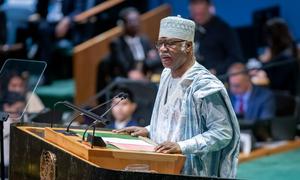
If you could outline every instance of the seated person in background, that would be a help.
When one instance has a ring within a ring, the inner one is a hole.
[[[54,45],[57,41],[65,39],[71,40],[73,42],[75,41],[74,36],[74,17],[78,14],[84,10],[84,0],[38,0],[36,7],[36,12],[29,17],[29,21],[34,25],[32,27],[37,26],[32,29],[33,36],[38,36],[34,38],[38,41],[39,50],[40,54],[39,58],[45,61],[51,60],[53,51],[55,46]]]
[[[118,38],[113,41],[110,46],[111,59],[112,67],[115,67],[114,72],[116,76],[120,76],[127,77],[131,79],[138,80],[146,79],[146,73],[162,67],[157,53],[155,49],[151,45],[147,37],[140,34],[140,14],[136,8],[130,7],[122,10],[119,15],[120,17],[119,23],[123,26],[124,30],[124,34]]]
[[[195,53],[197,61],[204,66],[214,74],[220,75],[224,74],[232,63],[238,62],[242,62],[243,60],[242,52],[240,46],[239,40],[237,36],[235,31],[225,22],[219,17],[215,15],[212,11],[213,4],[212,0],[189,0],[189,9],[192,20],[196,23],[195,42]]]
[[[33,13],[34,13],[37,0],[5,0],[5,1],[1,7],[0,5],[0,12],[1,10],[5,13],[7,22],[5,27],[6,27],[7,31],[7,37],[6,42],[8,46],[13,45],[16,43],[20,43],[20,42],[24,43],[23,39],[27,35],[21,34],[23,33],[19,31],[21,31],[28,28],[28,17]]]
[[[274,18],[267,21],[266,28],[266,38],[268,46],[264,54],[259,57],[265,67],[265,73],[267,77],[257,75],[253,73],[256,77],[256,79],[260,79],[260,81],[264,81],[265,77],[269,81],[269,85],[270,89],[280,91],[284,91],[288,92],[292,95],[295,95],[297,91],[297,84],[299,76],[299,65],[296,45],[289,30],[287,25],[283,19],[278,18]]]
[[[27,78],[25,73],[22,73],[24,74],[14,71],[13,71],[8,75],[6,83],[6,85],[4,85],[4,87],[8,88],[2,91],[4,92],[8,91],[9,92],[15,92],[20,94],[24,96],[26,101],[28,104],[26,111],[30,113],[37,113],[41,111],[45,108],[44,105],[38,96],[34,93],[30,92],[27,88]]]
[[[0,9],[0,53],[2,53],[3,52],[5,48],[4,46],[6,43],[7,36],[6,27],[6,18],[4,12],[3,13]],[[1,61],[1,65],[3,64]]]
[[[1,106],[1,111],[9,113],[9,117],[7,121],[4,122],[4,129],[3,133],[4,137],[4,160],[5,170],[5,174],[6,178],[8,176],[9,158],[9,144],[10,138],[9,140],[10,134],[10,124],[18,122],[26,105],[25,101],[25,97],[18,93],[14,92],[8,92],[10,93],[6,93],[2,99]]]
[[[137,109],[137,105],[134,100],[133,94],[127,89],[123,88],[121,88],[117,90],[112,94],[115,96],[120,93],[123,92],[127,94],[128,94],[127,98],[121,101],[120,100],[122,99],[118,98],[114,98],[112,102],[112,106],[117,103],[119,103],[117,105],[112,108],[112,112],[113,120],[107,127],[107,128],[114,129],[119,129],[130,126],[134,126],[138,125],[138,123],[133,117],[133,115],[136,109]]]
[[[17,43],[15,44],[10,42],[9,40],[12,33],[7,27],[12,24],[7,18],[7,16],[3,10],[1,6],[0,7],[0,66],[1,68],[5,61],[5,60],[11,57],[18,58],[23,58],[25,54],[24,52],[25,52],[22,44],[21,43]]]
[[[229,68],[228,73],[233,75],[229,76],[229,95],[236,113],[242,119],[253,122],[259,120],[269,120],[275,116],[275,100],[273,95],[271,91],[265,88],[260,87],[252,84],[246,68],[242,63],[235,63]]]
[[[133,80],[147,80],[151,77],[152,73],[160,73],[162,69],[162,65],[156,50],[152,47],[150,42],[145,35],[140,34],[140,14],[137,9],[130,7],[122,10],[119,15],[119,19],[118,24],[123,26],[123,35],[113,40],[110,45],[110,52],[109,56],[104,59],[99,65],[98,74],[98,91],[102,90],[106,86],[111,82],[114,78],[119,76],[126,77]]]

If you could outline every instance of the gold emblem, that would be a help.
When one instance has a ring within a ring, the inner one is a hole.
[[[49,151],[43,151],[40,157],[40,179],[43,180],[55,180],[56,172],[56,155],[53,153]]]

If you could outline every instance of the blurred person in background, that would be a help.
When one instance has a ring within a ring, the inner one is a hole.
[[[122,77],[126,77],[133,80],[140,80],[145,81],[149,80],[152,74],[156,73],[160,73],[162,69],[162,65],[159,59],[157,52],[151,44],[148,38],[144,35],[140,33],[141,24],[140,19],[140,14],[138,10],[132,7],[127,7],[129,8],[122,9],[119,14],[119,18],[118,25],[123,28],[123,34],[119,37],[113,40],[110,45],[110,54],[100,63],[98,71],[98,90],[102,89],[111,82],[113,78],[120,76]]]
[[[114,129],[119,129],[130,126],[134,126],[138,125],[138,123],[136,119],[134,117],[134,112],[136,111],[137,107],[137,105],[134,99],[132,92],[127,89],[123,88],[121,88],[114,91],[113,95],[116,96],[120,93],[125,93],[127,94],[127,98],[121,101],[120,102],[121,98],[114,98],[112,102],[112,106],[114,106],[112,109],[112,116],[113,120],[107,127],[107,128]],[[113,105],[117,103],[119,103],[115,106]]]
[[[10,57],[17,58],[27,58],[26,51],[26,45],[25,40],[28,36],[23,33],[23,29],[28,28],[28,20],[27,22],[28,17],[34,10],[36,0],[5,0],[3,4],[0,7],[0,66],[2,66],[5,60]]]
[[[273,93],[269,89],[257,86],[252,84],[251,79],[249,75],[245,65],[241,63],[236,63],[231,65],[228,71],[229,77],[229,95],[233,105],[235,111],[239,119],[245,120],[249,122],[253,122],[261,120],[269,120],[275,117],[275,99]]]
[[[58,58],[60,60],[58,55],[68,54],[71,49],[75,45],[78,38],[78,34],[76,30],[76,25],[74,19],[77,14],[81,13],[84,9],[84,0],[38,0],[36,4],[35,11],[28,19],[29,23],[28,35],[32,40],[28,53],[29,58],[39,59],[47,62],[48,66],[44,74],[44,84],[50,84],[53,79],[55,79],[59,72],[59,68],[63,62],[56,63]],[[69,71],[67,67],[65,67],[65,71]]]
[[[6,16],[6,20],[7,22],[5,27],[7,28],[7,37],[6,42],[8,45],[12,45],[20,42],[24,43],[26,37],[21,37],[24,36],[21,31],[28,28],[28,20],[29,16],[35,12],[35,8],[36,6],[37,0],[6,0],[0,8],[0,10],[4,12]]]
[[[5,89],[1,91],[4,92],[14,92],[18,93],[22,95],[26,98],[26,103],[28,103],[28,105],[26,111],[26,112],[31,113],[37,113],[42,111],[45,107],[44,105],[38,96],[34,93],[32,93],[28,87],[27,82],[29,77],[28,76],[26,72],[21,73],[16,71],[11,71],[7,76],[2,88],[4,88]]]
[[[210,0],[189,0],[189,9],[192,20],[196,23],[195,42],[195,50],[196,60],[203,65],[215,75],[220,75],[226,73],[227,69],[232,63],[239,62],[243,61],[242,53],[239,41],[235,31],[225,22],[218,16],[214,15],[212,1]]]
[[[283,19],[279,18],[274,18],[267,21],[266,26],[265,39],[266,37],[267,47],[264,53],[259,58],[263,65],[266,76],[255,76],[260,81],[265,81],[269,82],[269,86],[272,90],[279,91],[284,91],[290,93],[291,95],[295,95],[297,91],[297,86],[299,75],[299,58],[297,52],[297,47],[295,42],[292,36],[286,23]],[[255,75],[257,73],[252,73]],[[256,72],[260,73],[261,71]]]
[[[84,10],[84,1],[82,0],[38,0],[36,6],[36,12],[29,17],[29,21],[31,24],[31,32],[37,42],[40,54],[39,57],[42,60],[47,61],[51,60],[53,51],[56,43],[60,43],[63,44],[64,40],[69,40],[72,44],[74,41],[74,17],[78,14]]]
[[[7,37],[6,33],[7,34],[6,30],[7,32],[6,25],[6,17],[4,12],[0,11],[0,51],[3,51],[4,47],[3,47],[6,43],[6,38],[7,40],[6,35]]]
[[[140,33],[141,24],[140,23],[140,14],[136,8],[130,7],[122,10],[119,15],[120,17],[118,24],[124,28],[124,34],[118,38],[113,41],[110,46],[111,54],[111,59],[112,63],[115,68],[116,74],[122,76],[127,77],[131,79],[138,80],[146,79],[147,71],[153,71],[157,68],[161,68],[161,64],[156,50],[152,47],[150,42],[148,38]]]

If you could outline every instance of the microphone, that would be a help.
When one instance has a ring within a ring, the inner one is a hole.
[[[74,110],[79,112],[84,115],[90,117],[90,118],[95,120],[95,121],[99,120],[103,120],[103,117],[101,117],[94,113],[79,107],[67,101],[59,101],[54,104],[54,111],[55,113],[55,109],[57,105],[62,104],[65,106],[70,108]],[[52,118],[51,125],[51,129],[53,126],[53,119],[55,118]]]
[[[109,120],[105,119],[104,120],[104,116],[110,112],[112,108],[113,108],[117,105],[122,101],[125,99],[127,99],[128,95],[129,94],[123,93],[122,92],[122,96],[121,98],[118,102],[114,104],[101,115],[100,118],[101,121],[97,120],[96,120],[90,125],[86,128],[83,134],[82,141],[85,141],[85,136],[88,130],[92,127],[93,127],[93,134],[91,140],[91,144],[93,148],[94,142],[94,140],[95,128],[97,124],[102,123],[107,124],[105,123]]]
[[[126,99],[128,95],[125,93],[122,92],[118,94],[109,100],[94,107],[88,110],[90,112],[91,112],[111,102],[116,98],[120,98],[124,97]],[[72,123],[80,116],[84,115],[85,114],[81,113],[77,115],[72,118],[69,123],[66,130],[65,134],[68,134],[73,135],[75,134],[69,131],[71,130],[69,130]]]

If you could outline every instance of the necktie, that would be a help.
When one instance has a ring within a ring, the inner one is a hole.
[[[244,114],[244,106],[243,97],[241,97],[243,96],[239,97],[239,107],[238,110],[239,108],[239,113],[242,114]]]

